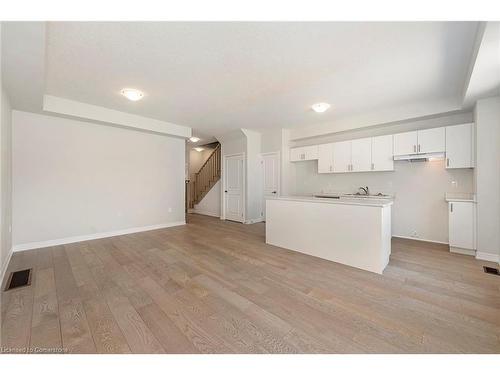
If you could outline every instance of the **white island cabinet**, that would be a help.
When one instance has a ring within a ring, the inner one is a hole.
[[[388,263],[391,250],[391,209],[392,201],[387,199],[322,199],[307,197],[279,197],[267,199],[266,204],[266,243],[369,271],[381,274]]]

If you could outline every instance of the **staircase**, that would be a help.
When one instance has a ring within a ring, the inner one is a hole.
[[[219,180],[221,175],[221,145],[219,143],[197,173],[195,175],[193,179],[188,182],[188,208],[190,209],[194,208],[194,205],[199,203],[203,198]]]

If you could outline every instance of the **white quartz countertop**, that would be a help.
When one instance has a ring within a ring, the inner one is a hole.
[[[445,201],[450,202],[470,202],[474,203],[476,202],[476,198],[475,194],[469,193],[445,193]]]
[[[265,199],[274,200],[294,201],[303,202],[319,203],[332,204],[355,205],[368,206],[380,207],[389,206],[393,204],[393,200],[390,198],[359,197],[340,197],[339,199],[331,198],[318,198],[311,196],[280,196],[278,197],[268,197]]]

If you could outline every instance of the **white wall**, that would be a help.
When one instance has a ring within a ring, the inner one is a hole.
[[[12,247],[11,227],[12,223],[12,157],[11,159],[12,139],[11,135],[12,129],[11,116],[12,112],[9,99],[2,85],[1,73],[0,76],[0,171],[0,250],[0,283],[1,283],[10,258]],[[1,29],[2,25],[0,23],[0,41],[1,39]],[[1,49],[1,41],[0,43],[0,51]]]
[[[184,222],[184,167],[185,145],[184,139],[73,120],[17,111],[13,111],[13,242],[16,249],[31,247],[47,241],[62,242],[141,228],[176,225]]]
[[[500,96],[477,101],[475,111],[476,133],[476,158],[475,181],[477,192],[477,256],[487,259],[499,261],[500,249]]]
[[[262,170],[260,152],[261,154],[261,133],[247,129],[242,129],[242,130],[246,137],[246,176],[246,222],[250,223],[258,221],[263,218],[263,209],[262,205],[263,201]]]
[[[221,181],[219,180],[197,205],[194,206],[194,212],[200,214],[218,217],[222,216],[221,215]]]
[[[332,174],[317,174],[317,160],[308,162],[288,163],[289,173],[288,181],[283,182],[289,188],[289,194],[310,194],[323,191],[340,191],[354,192],[361,186],[369,186],[371,191],[375,193],[380,192],[395,194],[396,198],[393,207],[392,231],[394,236],[414,237],[426,240],[448,243],[448,216],[447,207],[444,197],[446,192],[474,192],[473,175],[473,169],[445,170],[444,161],[410,163],[403,161],[395,163],[395,172],[379,172]],[[410,121],[371,128],[333,134],[326,136],[307,139],[297,142],[291,142],[292,146],[326,143],[353,139],[456,124],[474,121],[472,112],[467,112],[414,121]]]

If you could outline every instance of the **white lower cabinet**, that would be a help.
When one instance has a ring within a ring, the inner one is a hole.
[[[475,243],[475,202],[465,202],[455,201],[453,202],[448,202],[449,222],[449,239],[450,251],[473,255],[476,248]]]

